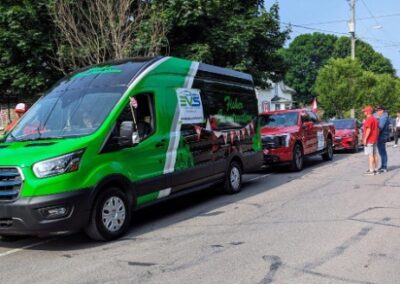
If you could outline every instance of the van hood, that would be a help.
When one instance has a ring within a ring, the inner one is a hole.
[[[59,140],[51,140],[29,141],[20,142],[0,143],[0,166],[10,166],[29,167],[39,161],[45,160],[73,152],[85,148],[87,145],[86,139],[76,139],[61,139]]]
[[[299,131],[299,126],[295,125],[295,126],[277,127],[271,127],[273,128],[267,127],[263,127],[261,130],[261,135],[276,135],[288,133],[294,133]]]

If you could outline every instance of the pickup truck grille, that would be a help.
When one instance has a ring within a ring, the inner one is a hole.
[[[18,196],[21,190],[22,184],[22,178],[17,168],[13,167],[3,167],[5,168],[0,168],[0,201],[8,201],[15,200]]]
[[[285,138],[280,136],[265,136],[263,137],[262,138],[262,144],[264,149],[270,149],[284,147],[285,145]]]

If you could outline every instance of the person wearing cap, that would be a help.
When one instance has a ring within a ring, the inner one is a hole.
[[[16,118],[11,121],[6,127],[5,129],[5,133],[9,132],[14,128],[21,118],[26,111],[26,105],[23,103],[18,103],[15,108]]]
[[[368,105],[368,106],[364,107],[363,112],[366,117],[364,121],[364,132],[363,130],[364,135],[363,140],[365,156],[367,154],[369,163],[369,169],[363,174],[368,175],[375,175],[377,172],[378,157],[377,154],[377,144],[379,128],[378,127],[378,123],[377,119],[373,115],[373,111],[372,107]]]
[[[380,105],[379,104],[376,108],[376,112],[374,116],[378,119],[379,125],[379,133],[378,137],[377,146],[380,158],[381,158],[381,166],[378,171],[378,173],[388,172],[387,171],[387,164],[388,160],[386,148],[386,143],[389,139],[389,131],[390,133],[389,127],[390,121],[388,113],[386,112],[384,107]]]

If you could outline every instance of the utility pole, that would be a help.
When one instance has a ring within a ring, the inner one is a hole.
[[[356,40],[355,33],[355,24],[356,26],[355,19],[355,1],[357,0],[350,0],[351,2],[350,4],[352,12],[351,12],[352,14],[351,19],[349,23],[349,31],[351,35],[351,57],[353,61],[355,58],[355,44]]]
[[[355,32],[355,24],[356,26],[355,19],[355,10],[356,0],[348,0],[350,1],[351,13],[351,18],[349,22],[348,21],[349,32],[351,36],[351,59],[354,60],[355,60],[355,45],[356,41]],[[355,118],[355,110],[353,107],[351,110],[351,118]]]

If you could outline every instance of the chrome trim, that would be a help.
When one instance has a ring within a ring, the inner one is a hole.
[[[21,185],[18,194],[15,198],[7,200],[1,200],[0,198],[0,202],[11,202],[16,200],[20,198],[22,192],[24,187],[25,178],[23,172],[21,168],[17,166],[0,166],[0,169],[13,169],[11,168],[17,169],[18,172],[21,180]]]

